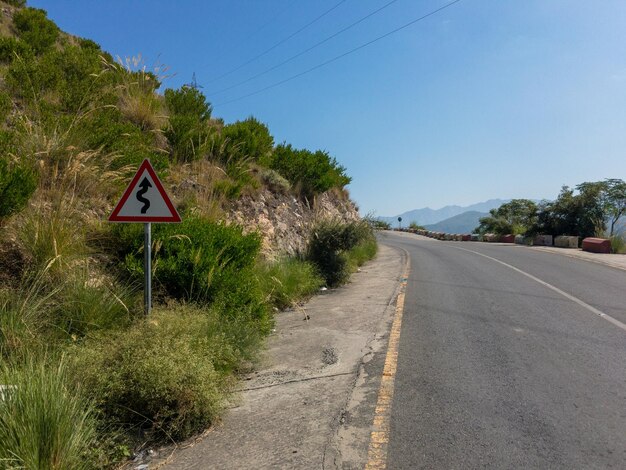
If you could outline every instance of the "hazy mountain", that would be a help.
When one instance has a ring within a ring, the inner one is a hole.
[[[438,223],[424,226],[426,229],[434,231],[456,234],[464,234],[471,233],[479,224],[479,218],[489,216],[488,212],[469,211],[457,215],[439,222]]]
[[[415,209],[395,216],[382,216],[377,218],[390,223],[395,227],[398,223],[397,218],[402,216],[402,226],[408,226],[412,221],[423,226],[437,223],[466,212],[472,211],[484,213],[488,213],[491,209],[496,208],[510,200],[492,199],[487,201],[467,206],[461,206],[453,205],[434,210],[430,208]]]

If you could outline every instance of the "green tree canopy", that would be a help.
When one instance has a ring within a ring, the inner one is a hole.
[[[480,233],[494,233],[502,235],[507,234],[525,234],[536,222],[538,208],[536,203],[527,199],[514,199],[509,202],[502,205],[496,209],[490,209],[490,215],[479,219],[480,226],[474,231]]]

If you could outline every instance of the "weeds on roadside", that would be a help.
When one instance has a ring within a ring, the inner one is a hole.
[[[89,458],[91,448],[95,442],[95,420],[90,403],[81,397],[81,394],[68,387],[67,368],[64,360],[51,365],[45,360],[28,359],[20,363],[4,364],[0,366],[0,382],[3,386],[0,399],[0,468],[7,468],[89,470],[95,467]]]
[[[315,267],[311,262],[295,258],[284,258],[272,263],[263,263],[258,266],[257,270],[262,289],[270,304],[276,308],[281,309],[291,307],[298,302],[304,300],[314,294],[325,283]]]
[[[307,258],[314,263],[330,288],[346,283],[352,270],[374,256],[376,252],[376,241],[371,226],[365,221],[346,223],[335,221],[323,221],[315,226],[311,232],[308,248]]]

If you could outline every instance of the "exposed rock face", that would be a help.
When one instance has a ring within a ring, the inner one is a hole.
[[[313,203],[309,205],[291,195],[274,194],[266,189],[253,196],[244,196],[233,202],[227,213],[228,222],[242,225],[246,232],[257,230],[263,235],[262,251],[266,257],[273,258],[282,254],[293,255],[304,252],[311,227],[319,220],[331,219],[346,222],[359,220],[359,215],[356,207],[351,200],[332,191],[319,195]]]

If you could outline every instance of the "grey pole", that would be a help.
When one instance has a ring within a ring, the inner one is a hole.
[[[151,223],[144,223],[144,309],[146,316],[150,314],[151,308]]]

